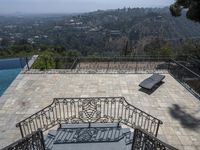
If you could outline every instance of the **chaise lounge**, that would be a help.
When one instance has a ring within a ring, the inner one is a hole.
[[[157,74],[153,74],[152,76],[142,81],[139,85],[139,86],[148,90],[151,90],[165,78],[165,76],[163,75]]]

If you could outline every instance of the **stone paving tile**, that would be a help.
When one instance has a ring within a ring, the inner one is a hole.
[[[162,120],[164,124],[160,128],[158,137],[169,144],[171,144],[177,148],[185,150],[191,149],[192,150],[200,150],[200,102],[175,80],[168,74],[164,74],[167,76],[164,80],[165,83],[160,86],[157,90],[150,94],[142,92],[138,84],[144,79],[150,76],[150,74],[20,74],[0,99],[0,148],[1,148],[20,138],[19,130],[15,126],[16,123],[50,104],[55,97],[96,97],[100,96],[104,97],[108,96],[112,97],[123,96],[131,104]]]

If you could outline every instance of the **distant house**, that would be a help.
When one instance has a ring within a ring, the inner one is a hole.
[[[4,28],[11,29],[16,28],[16,25],[6,25],[8,26],[4,26]]]
[[[74,21],[74,19],[70,19],[70,23],[73,23]]]
[[[36,27],[40,25],[38,23],[34,23],[33,26],[37,26]]]
[[[44,38],[48,38],[48,36],[47,35],[43,35]]]
[[[121,37],[121,31],[119,30],[111,30],[110,33],[110,37],[112,38],[116,38]]]
[[[29,38],[27,39],[28,43],[33,44],[34,44],[34,42],[33,38]]]
[[[38,39],[41,38],[37,35],[33,37],[36,39]]]
[[[76,27],[74,27],[74,29],[81,30],[88,30],[90,28],[87,26],[78,27],[80,26]]]
[[[63,28],[60,26],[54,26],[54,29],[59,30]]]
[[[111,30],[110,33],[112,36],[116,36],[121,35],[121,31],[119,30]]]
[[[94,28],[92,28],[88,31],[91,32],[98,32],[102,29],[96,27]]]

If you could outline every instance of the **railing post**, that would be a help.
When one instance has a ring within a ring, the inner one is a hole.
[[[24,137],[21,124],[20,123],[15,126],[20,128],[20,132],[23,139]]]
[[[159,120],[157,127],[155,135],[155,137],[157,137],[159,129],[160,124],[162,124]]]
[[[136,128],[134,131],[133,139],[132,143],[132,147],[131,150],[139,149],[141,146],[140,147],[141,141],[141,135],[142,137],[141,133],[142,135],[141,131]]]
[[[30,70],[30,68],[28,63],[28,59],[29,58],[25,57],[26,65],[27,65],[27,69]]]
[[[135,72],[136,74],[137,72],[137,67],[138,63],[137,65],[137,59],[136,61]]]
[[[44,57],[45,63],[45,68],[47,71],[47,58]]]
[[[121,127],[120,126],[120,122],[117,123],[117,128]]]
[[[20,66],[23,70],[22,58],[21,57],[19,58]]]
[[[41,142],[43,150],[45,150],[45,143],[43,133],[41,129],[38,129],[41,137]]]
[[[62,128],[61,122],[60,124],[59,122],[59,127],[57,128]]]
[[[168,62],[168,73],[170,71],[171,59],[169,59]]]
[[[79,56],[78,60],[79,68],[80,70],[80,64],[81,66],[80,62],[81,64],[81,60]]]
[[[106,72],[109,70],[110,62],[108,60],[107,71]]]

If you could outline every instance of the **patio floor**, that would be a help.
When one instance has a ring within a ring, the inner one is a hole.
[[[32,114],[50,104],[55,97],[97,97],[101,96],[104,97],[109,96],[114,97],[121,96],[125,97],[128,102],[163,121],[164,124],[160,128],[158,137],[165,142],[172,145],[181,150],[200,150],[200,101],[191,94],[169,74],[165,74],[166,76],[162,85],[152,93],[146,93],[139,88],[138,84],[144,79],[151,75],[149,74],[20,74],[7,90],[1,98],[0,96],[0,148],[5,146],[16,140],[21,138],[19,131],[15,126],[17,122]]]

